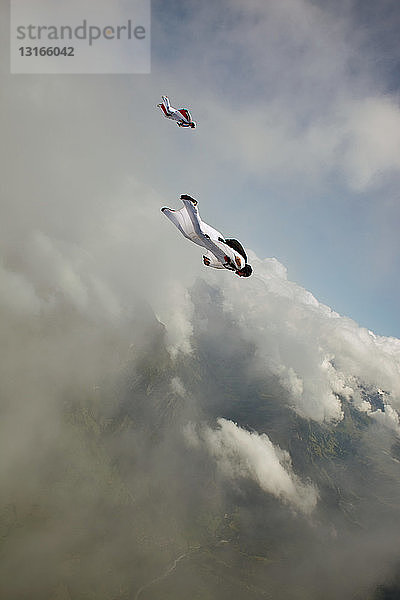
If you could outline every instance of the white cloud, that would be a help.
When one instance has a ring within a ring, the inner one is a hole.
[[[183,398],[185,398],[186,394],[186,390],[184,385],[181,380],[178,376],[176,376],[172,378],[170,383],[171,389],[174,393]]]
[[[393,430],[400,437],[400,420],[398,412],[390,403],[390,397],[386,393],[379,389],[377,390],[372,390],[380,399],[382,403],[382,408],[373,407],[366,396],[359,390],[355,391],[353,399],[355,406],[362,412],[364,412],[385,428]]]
[[[368,411],[369,416],[370,416],[387,428],[392,429],[400,437],[400,421],[398,413],[388,404],[386,404],[383,410]]]
[[[348,173],[352,185],[357,189],[361,190],[374,183],[376,178],[380,175],[400,170],[400,109],[398,103],[387,97],[372,97],[363,99],[352,106],[348,106],[348,124],[344,134],[345,138],[342,145],[345,149],[342,156],[343,166]]]
[[[222,290],[225,308],[240,327],[242,335],[256,345],[256,362],[260,373],[275,374],[289,394],[291,403],[297,412],[303,416],[319,421],[340,420],[342,416],[341,397],[351,401],[360,383],[375,389],[381,388],[389,392],[388,401],[395,409],[400,410],[400,340],[376,336],[350,319],[341,316],[319,302],[308,292],[296,284],[287,280],[285,269],[277,266],[276,259],[259,260],[254,254],[248,253],[255,272],[250,279],[243,281],[235,277],[220,277],[218,273],[209,273],[209,281]]]
[[[260,434],[244,430],[231,421],[220,418],[218,422],[218,429],[204,427],[200,432],[196,432],[193,426],[186,427],[185,433],[188,443],[196,447],[203,445],[216,460],[219,467],[225,476],[233,479],[244,478],[249,478],[256,482],[262,490],[278,498],[284,502],[305,513],[310,513],[317,503],[318,493],[313,485],[303,483],[293,471],[290,456],[287,452],[274,445],[266,434]]]
[[[267,174],[282,177],[302,179],[306,176],[308,183],[324,181],[331,173],[340,174],[350,188],[358,192],[366,190],[379,182],[377,177],[400,172],[400,108],[395,102],[385,97],[337,99],[336,104],[323,115],[316,114],[308,123],[300,124],[304,118],[298,108],[294,114],[280,99],[251,103],[243,110],[223,105],[214,100],[214,106],[208,105],[210,112],[219,116],[213,136],[222,156],[245,168],[246,173],[262,177]]]
[[[167,347],[173,358],[180,352],[187,354],[192,353],[191,338],[193,331],[192,323],[193,305],[188,290],[184,288],[179,281],[172,280],[163,291],[165,301],[166,301],[164,310],[158,315],[160,319],[167,327]]]

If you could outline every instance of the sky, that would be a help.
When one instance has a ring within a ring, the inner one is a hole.
[[[378,334],[399,336],[400,326],[396,301],[399,294],[398,189],[399,176],[400,118],[398,99],[398,70],[399,48],[396,32],[400,14],[395,2],[379,3],[379,10],[373,2],[255,2],[241,3],[153,3],[152,78],[158,79],[162,93],[168,93],[175,103],[189,104],[199,124],[195,139],[202,156],[192,155],[198,178],[184,178],[192,194],[199,197],[205,212],[229,234],[232,230],[262,257],[275,256],[288,267],[290,277],[314,293],[320,300]]]
[[[190,193],[200,201],[202,216],[228,236],[237,237],[260,257],[275,257],[288,268],[289,278],[312,292],[322,302],[378,334],[400,337],[397,301],[399,294],[399,220],[400,116],[398,97],[398,63],[400,52],[397,36],[399,12],[395,2],[386,1],[377,6],[372,2],[312,2],[303,0],[238,2],[221,0],[211,3],[169,1],[152,3],[152,64],[151,75],[43,77],[8,76],[2,93],[26,87],[40,106],[43,89],[61,93],[69,106],[42,106],[43,141],[54,144],[63,139],[65,154],[83,139],[90,178],[100,180],[96,165],[109,161],[108,176],[99,193],[117,195],[124,178],[132,178],[153,188],[172,207],[181,193]],[[155,110],[162,94],[168,94],[175,106],[188,105],[199,125],[196,131],[178,130]],[[84,120],[85,109],[79,99],[92,94],[93,111],[77,133],[66,130],[69,118]],[[30,129],[20,118],[12,144],[23,144],[18,150],[20,161],[27,149],[24,137]],[[83,204],[97,208],[89,193],[97,189],[89,186]],[[28,163],[24,174],[25,179],[30,175],[31,167]],[[79,177],[71,177],[73,186],[78,185]]]

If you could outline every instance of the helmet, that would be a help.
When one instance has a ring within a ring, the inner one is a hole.
[[[249,277],[252,273],[252,267],[248,264],[246,264],[244,268],[240,270],[236,271],[236,273],[240,276],[245,277]]]

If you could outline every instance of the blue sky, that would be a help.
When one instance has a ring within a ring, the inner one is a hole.
[[[152,2],[152,60],[151,89],[168,94],[176,105],[189,105],[200,124],[192,138],[172,147],[169,159],[180,164],[179,176],[173,180],[161,171],[158,183],[167,191],[188,192],[199,197],[204,215],[227,234],[237,235],[261,257],[275,256],[287,266],[289,278],[310,290],[320,301],[377,333],[400,337],[399,299],[399,225],[400,119],[398,83],[400,48],[398,37],[400,10],[396,2],[327,2],[256,0],[245,3],[234,0],[214,2]],[[182,138],[188,132],[174,131],[170,134]]]

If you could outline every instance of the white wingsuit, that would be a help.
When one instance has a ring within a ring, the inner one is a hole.
[[[181,232],[186,238],[207,250],[207,254],[202,258],[205,265],[220,269],[225,268],[234,271],[238,274],[246,265],[246,260],[244,256],[231,247],[226,244],[223,235],[218,231],[201,220],[197,206],[197,201],[186,195],[181,195],[181,199],[184,205],[180,210],[174,210],[167,207],[160,208],[161,210]]]

